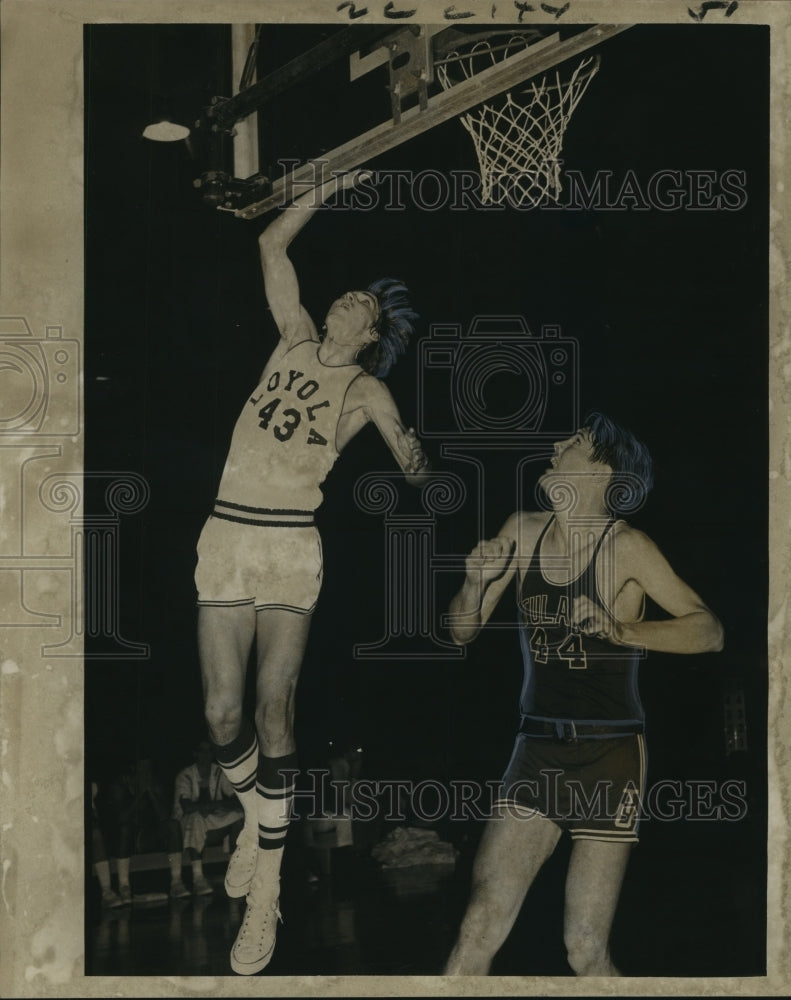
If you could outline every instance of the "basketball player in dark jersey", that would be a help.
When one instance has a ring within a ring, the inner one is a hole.
[[[723,627],[698,596],[673,570],[650,538],[612,515],[621,490],[647,492],[651,485],[651,462],[647,450],[630,432],[595,413],[575,435],[555,445],[551,466],[539,480],[552,511],[514,513],[494,539],[481,541],[467,558],[465,582],[451,603],[451,635],[459,645],[475,640],[511,580],[516,580],[524,670],[520,731],[474,863],[471,898],[445,972],[450,975],[485,975],[513,925],[529,887],[565,830],[571,834],[572,848],[566,882],[564,934],[569,964],[577,975],[618,976],[609,954],[610,931],[631,846],[637,839],[638,809],[644,777],[643,712],[637,687],[637,663],[642,649],[685,654],[720,650],[723,642]],[[669,616],[666,620],[644,620],[645,597],[654,600]]]
[[[298,763],[293,731],[295,690],[322,577],[321,545],[313,515],[322,500],[321,484],[343,448],[370,420],[375,423],[409,482],[422,485],[429,467],[415,432],[406,429],[382,379],[406,345],[417,318],[402,282],[383,278],[364,290],[349,291],[332,303],[325,319],[322,338],[302,305],[296,273],[286,251],[292,240],[336,187],[349,188],[361,177],[357,172],[335,179],[295,200],[258,238],[266,296],[281,337],[237,420],[214,507],[199,539],[196,578],[199,610],[198,635],[206,717],[215,752],[244,809],[245,821],[224,879],[228,895],[247,898],[246,913],[231,952],[231,968],[239,974],[256,974],[268,964],[275,945],[281,863]],[[257,659],[255,726],[242,717],[247,659],[255,640]]]

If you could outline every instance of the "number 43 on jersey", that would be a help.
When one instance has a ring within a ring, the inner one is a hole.
[[[282,442],[289,440],[302,422],[303,410],[290,405],[281,409],[282,396],[270,399],[258,412],[259,426],[266,431],[276,417],[278,422],[272,424],[272,431],[276,439]],[[308,379],[296,389],[295,396],[302,402],[306,401],[318,391],[320,385],[313,379]],[[316,420],[316,411],[329,406],[329,399],[322,402],[305,406],[304,411],[309,423]],[[310,428],[306,443],[327,446],[328,440],[314,428]],[[290,370],[288,381],[282,388],[290,392],[295,381],[303,377],[303,372]],[[279,387],[280,373],[275,372],[270,378],[267,388],[271,391]],[[251,404],[257,405],[264,393],[250,399]]]

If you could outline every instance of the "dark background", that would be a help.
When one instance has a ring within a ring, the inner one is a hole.
[[[656,485],[644,508],[630,519],[654,539],[673,565],[724,622],[724,652],[687,658],[651,654],[641,669],[641,690],[648,717],[649,780],[742,778],[747,781],[748,816],[738,824],[645,823],[640,856],[646,871],[703,850],[727,888],[715,912],[699,900],[710,944],[686,940],[690,955],[711,955],[703,972],[680,951],[675,974],[758,974],[764,961],[767,536],[768,193],[768,28],[688,25],[634,27],[602,47],[602,66],[569,125],[563,153],[566,166],[592,179],[596,171],[612,171],[616,188],[628,169],[644,184],[657,170],[745,171],[747,203],[737,211],[583,210],[423,211],[408,198],[405,211],[322,211],[291,247],[306,306],[319,324],[332,297],[387,273],[407,282],[422,318],[416,342],[387,380],[407,424],[417,422],[419,345],[433,323],[469,325],[476,315],[524,315],[534,333],[551,323],[579,343],[579,411],[598,408],[634,428],[655,456]],[[152,144],[139,137],[164,92],[199,110],[214,94],[230,94],[227,26],[91,26],[86,33],[86,470],[143,475],[152,490],[146,509],[121,521],[119,635],[151,646],[147,660],[118,660],[105,640],[88,639],[86,667],[86,756],[89,774],[101,780],[131,754],[152,753],[166,775],[190,761],[193,744],[204,734],[196,643],[193,579],[196,539],[209,512],[239,407],[263,368],[276,336],[263,294],[255,240],[270,216],[247,223],[202,204],[186,144]],[[353,442],[327,480],[320,516],[326,577],[300,682],[296,720],[303,766],[322,763],[327,739],[351,739],[365,750],[365,773],[372,777],[497,779],[511,751],[522,668],[515,630],[487,632],[461,659],[355,659],[353,645],[378,641],[385,629],[385,523],[353,502],[354,483],[365,471],[394,469],[393,458],[370,427]],[[262,133],[266,157],[315,154],[390,109],[383,75],[346,87],[340,76],[277,101]],[[450,122],[372,162],[374,169],[476,169],[471,141],[458,122]],[[436,469],[457,473],[470,488],[468,503],[450,517],[436,517],[436,553],[461,556],[478,540],[479,516],[470,466],[442,454],[443,437],[425,436]],[[483,459],[486,469],[485,534],[493,535],[517,504],[514,472],[520,451],[492,450]],[[261,69],[272,68],[329,33],[320,27],[273,26],[264,33]],[[728,754],[723,727],[723,695],[733,688],[745,694],[748,749]],[[657,874],[652,911],[688,906],[696,889],[670,888]],[[505,376],[491,382],[490,406],[506,408],[520,393],[519,381]],[[450,400],[435,388],[424,408],[435,427],[447,426]],[[443,612],[462,575],[451,570],[436,577],[436,609]],[[398,513],[423,512],[418,493],[401,484]],[[93,514],[104,513],[99,488],[88,494]],[[522,485],[530,499],[535,477],[529,464]]]

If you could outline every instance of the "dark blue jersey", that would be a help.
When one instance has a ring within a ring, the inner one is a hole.
[[[571,624],[575,598],[585,596],[599,606],[605,606],[598,592],[596,569],[599,550],[614,521],[610,521],[598,541],[588,565],[577,577],[563,585],[548,582],[542,573],[540,552],[543,539],[555,516],[549,519],[537,542],[519,591],[520,637],[524,663],[524,680],[520,701],[521,714],[544,718],[583,721],[644,720],[637,684],[638,653],[635,649],[615,645],[597,637],[586,635]]]

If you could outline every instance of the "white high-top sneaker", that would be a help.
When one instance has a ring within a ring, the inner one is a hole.
[[[247,898],[247,905],[244,917],[231,952],[230,961],[231,967],[234,972],[241,975],[252,975],[261,971],[269,962],[274,950],[278,919],[283,922],[279,909],[279,877],[273,882],[254,877]]]
[[[238,835],[236,847],[228,863],[224,880],[225,891],[230,898],[239,898],[245,896],[249,891],[256,869],[259,848],[258,843],[257,827],[253,825],[250,829],[246,824]]]

